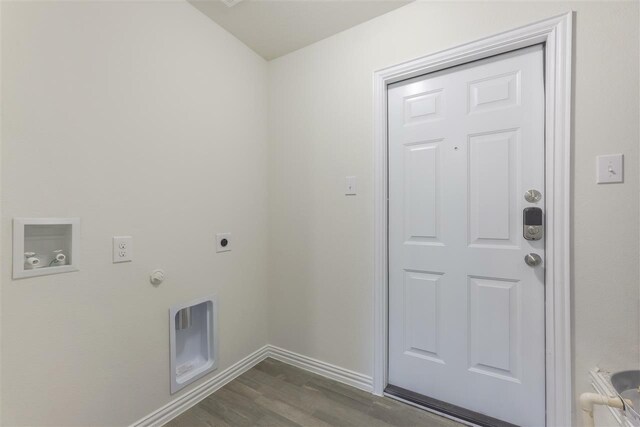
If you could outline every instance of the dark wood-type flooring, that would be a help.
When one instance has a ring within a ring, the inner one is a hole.
[[[455,427],[463,425],[450,420],[385,397],[380,397],[269,358],[234,380],[167,424],[168,427],[269,426],[347,426],[365,427],[386,426],[416,426]]]

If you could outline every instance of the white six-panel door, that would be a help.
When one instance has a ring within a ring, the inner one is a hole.
[[[544,208],[544,197],[537,203],[526,202],[524,195],[528,189],[544,190],[544,94],[542,45],[524,49],[391,85],[388,91],[389,167],[389,346],[388,383],[517,425],[543,426],[545,422],[544,263],[534,268],[524,262],[525,254],[536,253],[544,259],[544,240],[530,241],[523,238],[523,209],[530,206]]]

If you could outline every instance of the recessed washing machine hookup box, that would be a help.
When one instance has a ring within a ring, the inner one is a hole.
[[[13,279],[75,271],[79,270],[79,250],[80,222],[79,218],[13,218]]]

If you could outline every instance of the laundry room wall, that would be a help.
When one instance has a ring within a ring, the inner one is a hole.
[[[636,368],[640,365],[639,344],[639,225],[638,128],[639,35],[638,2],[417,2],[269,62],[269,140],[270,242],[269,339],[272,344],[372,376],[373,231],[373,72],[379,69],[563,13],[575,11],[572,234],[573,249],[572,294],[573,353],[575,394],[590,390],[587,371],[596,366],[608,369]],[[598,154],[625,154],[625,184],[595,185],[595,159]],[[358,196],[344,196],[345,176],[357,175]]]
[[[185,1],[41,1],[2,1],[2,166],[1,276],[2,284],[2,425],[119,426],[129,425],[196,387],[215,372],[171,397],[169,359],[169,306],[217,293],[219,309],[219,372],[267,344],[266,278],[267,224],[267,62]],[[12,280],[11,230],[13,217],[77,217],[81,218],[80,267],[79,272]],[[112,264],[112,235],[132,235],[135,242],[132,263]],[[215,233],[232,232],[233,251],[215,254]],[[167,280],[156,288],[149,283],[149,271],[164,268]]]

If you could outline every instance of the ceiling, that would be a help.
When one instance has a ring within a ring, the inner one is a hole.
[[[194,6],[214,21],[231,33],[264,58],[270,60],[291,52],[400,7],[414,0],[188,0]]]

